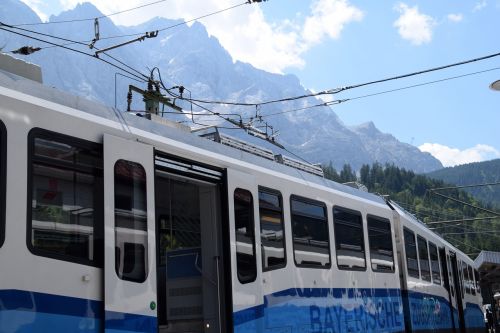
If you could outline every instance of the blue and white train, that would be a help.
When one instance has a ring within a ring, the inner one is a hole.
[[[279,164],[267,150],[252,155],[242,142],[215,134],[224,145],[163,121],[123,113],[0,70],[0,306],[0,332],[208,332],[261,333],[420,332],[484,332],[478,277],[472,260],[393,203],[378,196],[330,181],[306,171],[307,167],[282,157]]]

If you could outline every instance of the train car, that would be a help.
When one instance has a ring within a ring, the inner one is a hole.
[[[282,156],[277,163],[272,153],[227,137],[224,145],[193,134],[190,130],[160,119],[152,120],[125,113],[54,89],[10,73],[0,72],[0,332],[259,332],[322,333],[345,332],[475,332],[481,322],[479,285],[470,259],[394,204],[378,196],[327,180],[315,174],[318,170]]]
[[[397,213],[396,226],[400,245],[398,249],[400,266],[403,273],[401,284],[404,304],[406,330],[410,332],[428,331],[433,332],[484,332],[483,313],[481,309],[482,301],[479,288],[478,272],[473,270],[473,260],[459,251],[446,241],[440,237],[394,203],[390,203]]]

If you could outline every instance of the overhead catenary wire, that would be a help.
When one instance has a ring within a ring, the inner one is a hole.
[[[22,23],[14,24],[12,25],[18,27],[23,26],[31,26],[44,25],[59,24],[79,22],[92,21],[96,19],[100,19],[107,18],[136,10],[140,9],[157,4],[172,0],[158,0],[151,2],[147,3],[134,7],[126,9],[109,14],[102,15],[95,17],[84,18],[78,19],[63,20],[55,21],[40,22]],[[247,0],[244,4],[250,4],[258,1],[251,0]]]
[[[466,185],[452,186],[448,187],[434,188],[431,190],[436,191],[440,190],[459,189],[467,188],[478,187],[489,186],[500,185],[500,182],[493,182],[491,183],[474,184]]]
[[[500,56],[500,52],[491,54],[454,63],[405,74],[367,82],[348,86],[330,89],[315,93],[308,94],[265,101],[252,103],[241,103],[233,101],[213,101],[196,99],[193,101],[204,104],[222,104],[242,106],[259,106],[297,100],[306,98],[317,97],[324,95],[333,95],[344,91],[362,87],[401,79],[420,75],[438,71],[468,64],[489,59]],[[425,84],[420,84],[383,92],[384,93],[416,87]],[[428,82],[427,84],[445,81],[456,77]],[[375,95],[372,94],[358,97],[358,99]],[[473,75],[476,73],[472,73],[461,76],[457,76],[456,78],[466,76]],[[496,68],[480,72],[492,71],[500,68]]]
[[[482,221],[491,220],[500,219],[500,217],[498,216],[489,216],[485,217],[467,218],[462,219],[448,220],[434,221],[425,223],[428,225],[441,224],[456,223],[463,222],[478,221]]]
[[[496,67],[487,69],[455,76],[445,78],[421,83],[402,87],[378,92],[369,94],[362,95],[354,97],[336,100],[328,101],[321,103],[294,109],[286,110],[267,114],[263,114],[262,117],[268,117],[280,115],[288,113],[292,113],[300,111],[322,107],[331,106],[347,102],[376,96],[395,92],[414,88],[438,83],[447,81],[481,74],[493,71],[500,70],[500,67]]]
[[[159,0],[152,2],[148,3],[131,8],[108,14],[95,17],[78,19],[64,20],[55,21],[39,22],[26,23],[14,24],[13,26],[19,27],[22,26],[30,26],[43,25],[58,24],[89,21],[93,21],[96,19],[101,19],[121,14],[132,11],[150,6],[172,0]]]
[[[195,21],[199,20],[222,13],[239,7],[250,3],[252,3],[248,1],[244,1],[246,2],[241,3],[225,8],[196,17],[192,19],[164,27],[160,27],[153,30],[160,32],[166,31],[183,25],[186,25]],[[126,34],[115,35],[109,36],[100,36],[99,41],[108,40],[121,38],[141,36],[147,33],[145,30],[145,32]],[[66,46],[76,44],[83,44],[87,45],[89,43],[93,40],[86,40],[84,41],[73,41],[63,45]],[[94,18],[90,19],[84,19],[81,21],[88,21],[96,19]],[[13,27],[19,27],[23,25],[10,25]],[[41,49],[53,48],[54,46],[46,47]]]
[[[74,52],[91,57],[97,59],[122,71],[126,73],[139,79],[144,82],[147,82],[147,76],[143,75],[144,74],[139,75],[121,67],[107,60],[101,58],[97,58],[92,54],[87,53],[82,51],[59,44],[55,43],[32,36],[27,35],[19,32],[7,29],[4,26],[0,26],[0,30],[3,30],[15,34],[47,44]]]

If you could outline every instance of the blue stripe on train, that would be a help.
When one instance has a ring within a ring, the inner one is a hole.
[[[421,330],[442,330],[452,328],[452,318],[450,309],[450,305],[447,299],[439,296],[405,290],[402,294],[404,299],[409,298],[408,302],[410,313],[409,311],[410,318],[407,318],[411,324],[412,329],[416,331]]]
[[[328,333],[361,332],[404,332],[403,298],[409,297],[412,327],[416,331],[449,330],[452,326],[452,322],[449,303],[445,298],[416,292],[407,292],[401,293],[399,289],[340,289],[315,288],[311,289],[289,289],[265,296],[264,304],[234,313],[233,318],[236,333],[264,332],[269,333],[297,332]],[[478,328],[483,327],[481,310],[477,305],[468,303],[465,310],[466,328]],[[457,313],[455,309],[453,317],[457,318]]]
[[[102,324],[103,303],[99,301],[33,292],[17,290],[0,290],[0,332],[102,332]],[[106,323],[111,332],[156,332],[157,319],[153,317],[111,312],[105,312],[109,319]]]
[[[289,332],[339,333],[348,332],[404,332],[404,324],[401,293],[399,289],[345,289],[313,288],[311,289],[290,289],[265,296],[263,305],[237,312],[233,316],[235,328],[235,333],[266,332],[274,332],[278,333]]]

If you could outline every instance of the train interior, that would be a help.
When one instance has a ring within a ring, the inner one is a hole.
[[[156,169],[155,188],[157,243],[157,278],[159,331],[171,333],[190,332],[218,332],[222,321],[221,317],[222,281],[220,269],[223,265],[219,262],[221,253],[220,230],[221,211],[220,206],[220,184],[178,175]]]

